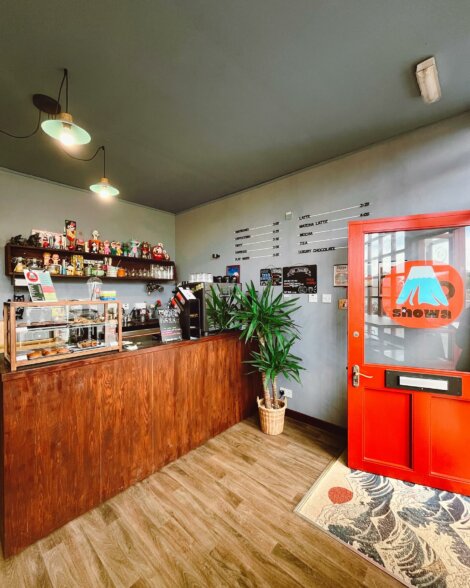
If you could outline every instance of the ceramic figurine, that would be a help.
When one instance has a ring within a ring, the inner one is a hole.
[[[120,256],[124,255],[123,254],[122,246],[120,241],[117,241],[116,244],[116,255]]]
[[[122,248],[122,255],[125,256],[129,256],[130,254],[130,247],[129,243],[123,243]]]
[[[13,258],[12,261],[15,265],[14,268],[14,272],[17,273],[22,273],[24,270],[25,263],[25,259],[22,257],[16,257],[18,258]]]
[[[170,260],[170,257],[166,250],[163,250],[163,255],[165,260],[168,261]]]
[[[104,255],[111,255],[110,242],[109,240],[105,240],[103,243],[103,251]]]
[[[141,257],[145,259],[149,259],[150,257],[150,245],[149,243],[144,241],[141,245]]]
[[[70,220],[65,220],[65,245],[68,250],[75,250],[76,231],[77,225],[76,221]]]
[[[92,238],[89,242],[89,252],[94,253],[99,253],[100,246],[99,233],[97,230],[93,230],[95,231],[92,231]]]
[[[50,265],[51,261],[51,253],[47,252],[44,252],[43,255],[43,266],[45,269]]]
[[[139,250],[140,242],[136,240],[132,239],[129,244],[130,246],[130,251],[129,256],[135,258],[139,257]]]
[[[34,233],[28,238],[26,242],[28,246],[37,247],[41,247],[42,244],[40,235],[38,233]]]
[[[162,243],[158,243],[157,245],[152,248],[152,256],[154,260],[159,260],[159,261],[164,259],[164,255],[163,251],[164,251],[163,245]]]
[[[117,255],[117,242],[115,241],[111,241],[110,246],[111,255]]]

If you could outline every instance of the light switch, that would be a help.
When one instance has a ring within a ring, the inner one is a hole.
[[[318,301],[318,294],[309,294],[309,302],[312,303],[317,303]]]
[[[332,295],[330,294],[322,294],[322,303],[331,303],[332,301]]]

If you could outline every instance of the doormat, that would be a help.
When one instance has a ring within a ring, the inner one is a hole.
[[[321,475],[296,508],[295,512],[388,573],[407,586],[420,587],[431,587],[468,588],[470,584],[470,498],[460,495],[347,468],[345,452]]]

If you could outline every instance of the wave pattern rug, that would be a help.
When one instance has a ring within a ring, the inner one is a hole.
[[[470,498],[460,495],[351,469],[346,466],[346,454],[342,454],[321,476],[296,508],[298,514],[345,544],[357,553],[379,566],[407,586],[420,587],[470,588]]]

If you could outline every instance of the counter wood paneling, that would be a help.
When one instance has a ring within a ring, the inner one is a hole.
[[[162,345],[151,345],[139,351],[113,354],[11,372],[3,365],[0,371],[2,376],[1,463],[0,475],[1,533],[4,556],[11,556],[76,517],[132,485],[251,414],[255,410],[259,381],[256,375],[246,375],[247,367],[242,362],[247,356],[247,349],[235,334],[212,336],[196,341]]]

